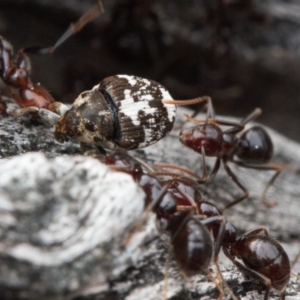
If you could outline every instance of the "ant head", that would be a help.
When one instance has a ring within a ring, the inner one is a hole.
[[[187,211],[177,212],[171,220],[167,229],[171,235],[171,241],[175,258],[183,273],[188,277],[193,276],[202,272],[207,268],[212,259],[213,247],[210,234],[206,227],[198,220],[193,217],[193,210],[185,210]]]
[[[245,162],[254,163],[266,163],[270,161],[272,157],[273,153],[273,145],[270,137],[266,131],[262,127],[256,126],[244,132],[241,136],[239,140],[239,145],[237,153],[236,153],[239,158]]]
[[[203,150],[205,151],[205,155],[214,157],[219,155],[222,150],[223,133],[219,126],[212,124],[202,124],[194,127],[183,129],[180,134],[180,141],[186,146],[203,155]]]

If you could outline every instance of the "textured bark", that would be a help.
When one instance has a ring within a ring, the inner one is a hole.
[[[163,288],[166,283],[168,299],[208,299],[217,298],[218,292],[214,284],[204,275],[195,276],[187,282],[182,277],[173,259],[167,271],[165,265],[170,253],[168,243],[163,242],[155,226],[155,218],[151,213],[147,223],[134,237],[128,248],[122,249],[121,244],[130,231],[131,226],[141,214],[144,194],[127,175],[110,170],[93,158],[82,156],[76,143],[59,144],[53,140],[53,129],[39,121],[23,118],[1,117],[0,122],[0,219],[1,299],[159,299],[163,297]],[[225,212],[226,218],[236,225],[240,233],[257,226],[266,226],[272,236],[283,245],[292,261],[300,248],[299,237],[299,175],[288,171],[283,172],[268,193],[268,199],[275,201],[279,204],[271,210],[260,203],[259,196],[272,173],[232,167],[250,189],[250,199]],[[201,162],[199,155],[182,146],[178,140],[178,132],[182,127],[183,113],[187,110],[179,110],[178,119],[173,132],[154,146],[131,153],[151,164],[155,162],[167,162],[185,166],[199,173]],[[263,299],[263,286],[244,277],[222,254],[220,258],[222,274],[234,293],[243,299]],[[221,207],[241,193],[221,169],[212,183],[200,187],[206,200],[212,201]],[[273,140],[275,151],[274,160],[287,163],[294,167],[300,167],[300,145],[267,128]],[[287,299],[300,299],[300,285],[293,276],[287,290]],[[272,290],[270,299],[278,299],[278,294]],[[294,267],[295,272],[300,270],[299,264]]]
[[[0,117],[0,291],[1,299],[158,299],[163,298],[164,285],[167,285],[167,299],[217,299],[218,292],[214,284],[204,275],[196,276],[186,283],[172,258],[169,269],[165,269],[170,247],[161,237],[155,226],[155,217],[150,214],[148,222],[135,236],[128,248],[123,249],[120,245],[141,213],[143,194],[126,175],[111,171],[93,158],[83,157],[77,142],[61,144],[54,141],[52,128],[38,120],[27,118]],[[111,12],[116,1],[104,1],[106,12],[96,23],[100,26],[100,41],[95,41],[96,33],[90,41],[80,40],[74,45],[71,40],[51,58],[44,56],[36,64],[33,57],[33,81],[41,81],[60,101],[68,93],[75,93],[69,98],[72,102],[83,89],[89,89],[103,78],[114,73],[135,74],[157,80],[168,88],[172,94],[184,98],[208,94],[221,106],[227,106],[227,100],[239,99],[232,107],[232,113],[251,110],[255,106],[262,106],[266,113],[259,119],[299,140],[299,53],[299,3],[290,1],[253,1],[253,10],[229,11],[230,28],[224,27],[226,36],[229,31],[229,55],[213,60],[212,67],[207,60],[210,47],[222,39],[216,22],[208,19],[217,1],[181,1],[157,1],[153,7],[158,16],[166,48],[163,56],[154,57],[154,61],[145,67],[145,59],[127,61],[106,48],[108,32],[104,29],[110,25]],[[292,261],[300,249],[299,174],[288,170],[283,172],[268,193],[268,199],[277,202],[277,206],[271,209],[264,206],[259,198],[272,173],[232,167],[250,190],[249,199],[227,211],[225,217],[236,225],[240,233],[259,226],[266,226],[272,236],[282,244]],[[66,24],[62,24],[70,11],[73,20],[95,2],[75,0],[1,0],[1,33],[12,42],[16,49],[37,44],[48,46],[64,31]],[[178,133],[182,126],[182,115],[184,111],[180,109],[174,131],[167,137],[152,147],[131,153],[150,164],[157,162],[169,162],[187,167],[196,172],[200,172],[201,162],[199,155],[184,147],[178,142]],[[242,299],[264,299],[264,287],[246,278],[226,259],[220,254],[220,262],[223,276],[234,293]],[[222,169],[213,182],[201,187],[205,200],[212,201],[221,207],[241,194]],[[300,145],[267,128],[274,143],[274,160],[300,169]],[[76,86],[78,78],[67,72],[68,68],[91,81],[79,90],[66,90],[66,76]],[[287,299],[300,299],[300,285],[293,276],[287,289]],[[17,16],[8,13],[15,3],[18,12]],[[17,24],[14,38],[9,29],[11,24]],[[278,293],[272,290],[269,299],[278,299]],[[293,269],[300,272],[300,262]],[[53,29],[57,22],[63,27]],[[25,42],[24,28],[28,33]],[[145,1],[146,7],[152,1]],[[38,6],[40,10],[30,9]]]

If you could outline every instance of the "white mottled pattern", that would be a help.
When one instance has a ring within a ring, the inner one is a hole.
[[[75,100],[73,104],[73,105],[77,106],[81,106],[83,104],[88,100],[86,96],[85,97],[81,96],[85,93],[89,92],[90,95],[90,91],[84,91],[86,92],[82,92]],[[94,86],[92,90],[98,89],[99,87],[99,85],[95,85],[97,86]]]
[[[135,78],[135,76],[125,75],[126,74],[122,75],[117,75],[117,77],[122,78],[123,78],[127,79],[130,85],[134,86],[137,82]]]

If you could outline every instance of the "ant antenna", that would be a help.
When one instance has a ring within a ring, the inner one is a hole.
[[[64,33],[56,42],[53,46],[46,48],[42,48],[34,46],[35,47],[27,47],[23,49],[22,48],[22,52],[26,52],[44,54],[52,54],[55,50],[72,36],[80,31],[88,24],[105,12],[102,2],[102,0],[98,0],[98,3],[94,5],[79,18],[75,23],[71,23],[69,27]]]

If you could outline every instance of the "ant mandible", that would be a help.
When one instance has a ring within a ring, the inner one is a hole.
[[[270,137],[264,128],[260,126],[255,126],[245,131],[245,125],[261,114],[261,109],[257,108],[238,123],[216,119],[211,99],[207,99],[208,105],[206,120],[200,120],[187,116],[188,120],[198,123],[201,123],[196,126],[184,129],[180,133],[180,142],[186,146],[201,154],[203,158],[203,175],[200,181],[208,182],[216,175],[222,162],[225,170],[227,174],[244,193],[243,195],[225,206],[224,210],[235,205],[245,199],[249,196],[249,191],[239,178],[228,166],[229,161],[241,167],[269,171],[275,171],[275,173],[268,182],[262,194],[262,201],[268,206],[274,206],[274,203],[266,202],[265,195],[267,190],[274,182],[282,170],[279,166],[269,164],[273,154],[273,145]],[[207,176],[205,157],[216,157],[216,161],[211,171]],[[222,130],[219,126],[230,126],[230,129]],[[240,132],[241,136],[237,136]]]
[[[0,76],[2,80],[8,88],[11,96],[18,105],[23,108],[30,107],[34,107],[52,110],[51,106],[55,101],[48,91],[45,88],[38,84],[33,84],[30,78],[31,65],[27,53],[51,53],[69,37],[82,29],[87,24],[104,12],[101,0],[99,2],[86,12],[80,18],[76,23],[72,24],[56,43],[53,47],[43,49],[39,47],[28,47],[20,50],[13,60],[13,47],[7,40],[0,36]],[[5,114],[8,107],[0,95],[0,113]]]

